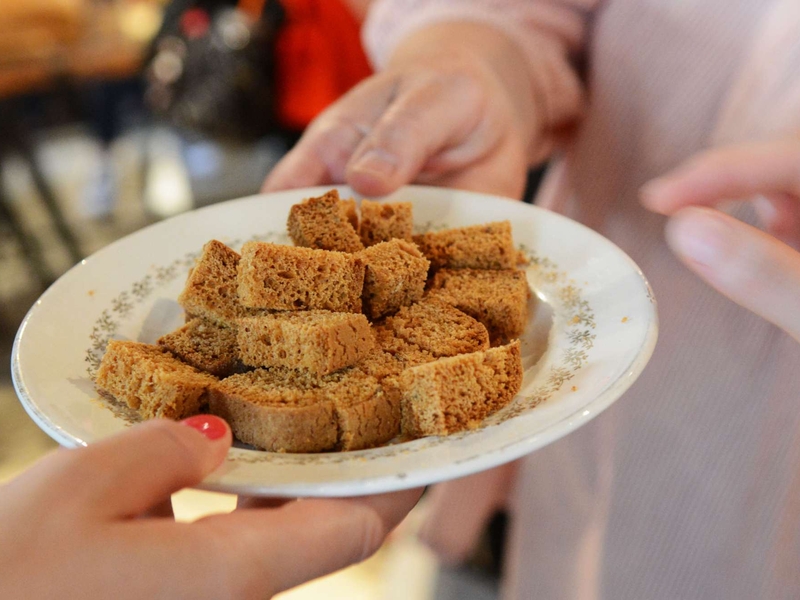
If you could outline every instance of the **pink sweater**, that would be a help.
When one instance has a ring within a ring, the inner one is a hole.
[[[383,65],[396,43],[413,30],[438,21],[465,19],[483,22],[504,31],[527,54],[530,76],[547,106],[547,116],[532,143],[538,156],[550,154],[553,162],[537,202],[588,224],[616,242],[637,261],[652,282],[659,302],[662,335],[655,355],[644,375],[624,398],[588,426],[523,460],[513,499],[513,519],[505,586],[507,598],[638,600],[800,598],[800,348],[784,334],[708,289],[673,258],[662,240],[663,218],[639,208],[637,188],[702,148],[718,143],[800,135],[800,0],[504,0],[378,0],[369,15],[363,38],[377,67]],[[553,131],[572,120],[581,122],[572,140],[555,150]],[[573,66],[581,60],[589,66],[582,81]],[[452,502],[475,503],[461,494]]]

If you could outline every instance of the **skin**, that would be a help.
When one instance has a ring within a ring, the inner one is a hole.
[[[642,191],[642,202],[649,209],[670,216],[666,229],[666,237],[671,249],[688,267],[722,294],[776,325],[800,342],[800,318],[796,307],[800,295],[800,194],[800,139],[727,147],[699,154],[684,165],[645,186]],[[743,223],[716,209],[731,199],[753,199],[765,231]]]
[[[527,72],[521,54],[500,32],[480,24],[444,23],[415,32],[399,45],[385,70],[368,79],[331,106],[313,122],[296,146],[265,180],[264,191],[346,182],[364,196],[382,196],[413,182],[491,193],[516,198],[522,193],[531,148],[542,130],[536,87],[519,74]],[[800,259],[794,249],[800,247],[800,142],[790,140],[773,144],[728,148],[701,155],[642,189],[644,206],[671,217],[665,232],[671,248],[686,265],[720,292],[800,339],[800,324],[792,309],[800,295]],[[470,554],[481,527],[464,528],[447,500],[462,489],[510,490],[514,469],[506,468],[435,487],[431,493],[434,519],[423,526],[420,537],[446,562],[459,563]],[[713,208],[732,198],[750,198],[761,193],[755,204],[768,232],[762,232],[726,216]],[[494,493],[474,494],[473,513],[487,518],[505,500]]]
[[[110,598],[192,598],[269,598],[279,592],[367,558],[415,504],[422,493],[418,490],[357,499],[309,500],[280,503],[254,503],[226,515],[214,515],[187,525],[161,515],[171,493],[198,483],[222,462],[231,444],[231,431],[221,419],[222,436],[213,440],[184,424],[163,420],[151,421],[85,448],[57,451],[0,489],[0,598]]]
[[[387,195],[407,183],[414,182],[487,192],[519,198],[524,188],[527,163],[527,144],[538,124],[530,81],[516,74],[524,71],[523,55],[503,35],[490,28],[469,24],[448,24],[427,28],[413,35],[397,49],[386,70],[364,81],[315,119],[297,145],[270,174],[262,188],[266,191],[347,182],[365,196]]]

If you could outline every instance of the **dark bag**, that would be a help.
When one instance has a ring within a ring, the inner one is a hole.
[[[283,18],[283,10],[277,0],[265,0],[258,14],[248,13],[232,0],[175,0],[167,7],[162,27],[154,39],[146,63],[146,102],[153,111],[172,125],[209,137],[246,141],[257,139],[278,129],[275,108],[276,97],[275,72],[275,40]]]

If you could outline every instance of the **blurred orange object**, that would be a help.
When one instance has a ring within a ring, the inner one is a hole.
[[[20,58],[43,57],[55,52],[60,44],[72,42],[78,37],[84,25],[87,15],[87,0],[1,0],[0,5],[0,61],[7,62]]]
[[[282,125],[290,129],[303,130],[315,116],[361,80],[373,72],[360,44],[360,24],[346,2],[339,0],[281,0],[286,16],[276,43],[277,116]],[[243,4],[252,5],[252,0],[242,0]]]
[[[90,79],[129,77],[139,71],[146,40],[133,39],[121,29],[123,18],[136,4],[95,0],[0,0],[0,98],[49,89],[59,78]]]

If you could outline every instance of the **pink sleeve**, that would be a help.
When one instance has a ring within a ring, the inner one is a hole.
[[[375,67],[379,70],[385,66],[395,47],[412,32],[433,24],[450,21],[466,21],[483,23],[499,29],[523,51],[529,65],[529,72],[543,116],[539,139],[533,140],[534,152],[539,159],[551,149],[555,133],[576,119],[581,114],[584,96],[582,84],[572,62],[584,49],[588,18],[601,0],[375,0],[363,28],[364,45]]]

